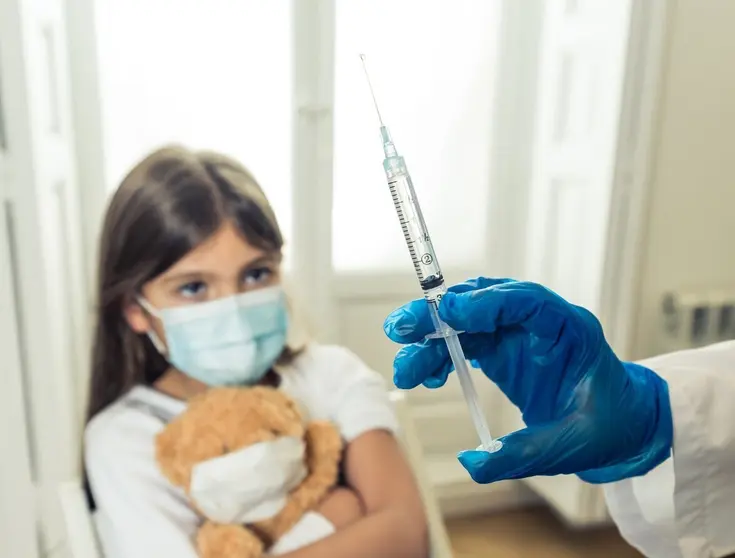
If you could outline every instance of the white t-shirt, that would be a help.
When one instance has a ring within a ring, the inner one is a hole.
[[[106,558],[195,558],[197,554],[192,541],[201,520],[190,507],[184,491],[171,485],[159,470],[155,458],[155,438],[169,420],[185,410],[186,404],[147,387],[139,386],[96,416],[88,425],[85,434],[85,463],[97,510],[95,519],[101,544]],[[344,439],[348,443],[367,431],[378,429],[397,431],[397,423],[382,376],[368,367],[354,354],[341,347],[312,345],[289,366],[281,371],[281,389],[299,403],[305,420],[330,420],[338,427]]]

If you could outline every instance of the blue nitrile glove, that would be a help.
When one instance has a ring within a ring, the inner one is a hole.
[[[482,483],[541,475],[576,474],[585,481],[596,483],[609,482],[647,473],[670,455],[674,435],[667,383],[651,370],[636,364],[620,362],[606,342],[600,323],[588,310],[571,304],[544,287],[533,283],[479,278],[453,287],[441,301],[439,312],[444,321],[458,331],[466,356],[491,379],[522,412],[526,428],[501,438],[503,445],[499,452],[466,451],[459,454],[459,460],[476,482]],[[443,385],[453,367],[443,339],[423,339],[433,328],[426,302],[418,299],[394,311],[384,323],[385,333],[396,342],[406,344],[397,354],[394,365],[394,381],[397,387],[407,389],[423,384],[431,389]]]

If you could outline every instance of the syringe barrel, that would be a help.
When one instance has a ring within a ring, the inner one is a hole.
[[[414,188],[403,158],[399,156],[384,158],[384,168],[393,201],[407,246],[419,281],[424,291],[434,288],[444,283],[443,277],[429,233],[415,193]]]

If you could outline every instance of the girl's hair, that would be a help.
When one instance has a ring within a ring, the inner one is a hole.
[[[138,383],[152,385],[169,366],[145,335],[135,333],[124,318],[124,308],[147,282],[159,275],[214,233],[227,221],[232,222],[251,245],[268,252],[281,252],[283,239],[273,211],[262,190],[253,177],[242,165],[225,156],[208,152],[194,152],[180,146],[170,146],[155,151],[136,166],[124,179],[110,202],[103,227],[99,256],[98,303],[94,340],[87,421]],[[278,362],[286,365],[297,352],[287,347]]]

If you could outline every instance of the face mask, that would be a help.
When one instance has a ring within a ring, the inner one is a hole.
[[[286,342],[288,319],[284,292],[280,287],[271,287],[207,302],[161,310],[154,309],[145,299],[138,299],[142,307],[162,321],[168,350],[153,331],[147,332],[156,349],[174,366],[185,374],[210,386],[239,385],[249,385],[259,382],[281,354]]]
[[[193,467],[189,494],[198,509],[210,520],[222,524],[247,524],[271,518],[284,508],[289,493],[299,485],[307,475],[305,460],[305,445],[302,439],[291,437],[284,437],[273,441],[259,443],[223,456],[200,463]]]

